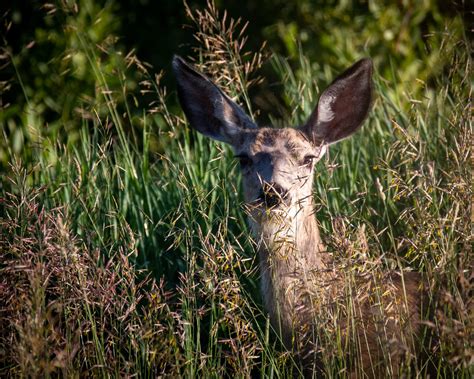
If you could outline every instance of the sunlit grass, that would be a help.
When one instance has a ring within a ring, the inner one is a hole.
[[[289,377],[301,372],[297,361],[281,346],[261,306],[257,258],[242,211],[238,169],[227,147],[210,141],[190,130],[180,112],[172,112],[167,105],[168,93],[139,61],[133,61],[143,75],[142,89],[153,92],[158,100],[138,118],[132,101],[127,102],[126,115],[119,114],[113,96],[124,96],[111,91],[95,45],[84,35],[78,34],[80,52],[86,56],[98,87],[97,100],[102,112],[86,108],[76,114],[82,121],[79,138],[66,145],[38,134],[20,156],[8,150],[11,165],[8,176],[1,175],[0,271],[1,329],[0,374],[12,376],[124,376],[138,373],[142,376],[247,377],[260,373],[262,377]],[[441,377],[469,377],[472,361],[469,271],[472,265],[471,211],[469,89],[470,64],[467,43],[447,40],[460,48],[452,57],[451,69],[437,84],[425,84],[423,96],[414,99],[397,85],[377,76],[374,109],[362,130],[353,138],[332,149],[326,161],[319,164],[315,187],[318,218],[331,253],[340,262],[353,262],[356,267],[399,268],[422,272],[433,298],[435,318],[428,325],[438,339],[426,348]],[[262,62],[260,52],[252,58],[227,40],[238,37],[240,29],[229,29],[211,8],[200,36],[203,43],[196,52],[200,65],[251,110],[246,86]],[[335,74],[327,67],[315,73],[302,51],[297,74],[281,57],[274,57],[275,73],[281,80],[290,117],[285,120],[274,120],[277,125],[301,123],[312,109],[318,92]],[[328,336],[320,336],[326,355],[324,371],[331,377],[345,370],[344,350]],[[223,77],[218,77],[229,56],[237,62],[253,62],[244,73],[239,65]],[[130,120],[141,127],[142,135],[128,134],[124,124]],[[31,116],[29,129],[41,131],[41,121]],[[160,153],[150,153],[149,145],[159,143]],[[423,372],[422,364],[413,369]]]

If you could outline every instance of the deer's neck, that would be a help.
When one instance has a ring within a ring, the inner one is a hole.
[[[267,216],[263,217],[252,225],[256,239],[258,244],[258,248],[262,264],[274,269],[278,268],[293,271],[326,269],[327,257],[324,253],[325,249],[320,236],[319,229],[314,213],[312,202],[301,207],[280,213],[276,211]]]
[[[280,215],[276,212],[269,217],[265,217],[251,225],[257,240],[260,260],[262,296],[273,325],[280,332],[285,344],[291,345],[292,331],[296,325],[305,325],[305,319],[309,318],[311,296],[325,288],[325,279],[331,275],[329,260],[322,242],[311,202],[303,208]]]

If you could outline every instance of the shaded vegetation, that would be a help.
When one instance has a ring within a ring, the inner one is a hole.
[[[426,350],[441,377],[470,377],[473,369],[472,264],[470,141],[470,45],[464,35],[463,16],[434,2],[401,2],[387,6],[377,1],[324,4],[308,1],[286,2],[230,2],[187,7],[178,2],[135,4],[81,0],[29,6],[21,2],[13,4],[3,18],[0,163],[0,376],[123,376],[128,375],[206,377],[290,376],[299,372],[299,366],[281,346],[261,307],[255,251],[242,213],[237,167],[226,147],[209,141],[189,130],[172,92],[163,84],[174,82],[168,72],[171,54],[190,54],[195,63],[258,119],[278,126],[302,124],[312,110],[319,91],[344,67],[360,56],[372,56],[377,67],[375,107],[361,133],[331,150],[328,159],[320,164],[315,190],[318,217],[331,252],[338,260],[349,261],[361,270],[367,265],[422,271],[433,295],[436,316],[428,326],[438,338]],[[339,368],[336,358],[327,362],[326,373],[334,376]]]

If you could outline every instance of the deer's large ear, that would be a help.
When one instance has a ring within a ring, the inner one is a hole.
[[[351,135],[359,129],[367,115],[371,106],[372,88],[372,63],[370,59],[362,59],[356,63],[335,79],[329,87],[323,92],[315,109],[307,122],[301,129],[315,144],[332,144]]]
[[[174,56],[173,61],[173,67],[178,85],[178,97],[185,114],[191,126],[206,136],[234,145],[240,143],[240,137],[244,130],[256,128],[256,126],[247,114],[209,79],[205,76],[197,71],[183,59],[178,56]]]

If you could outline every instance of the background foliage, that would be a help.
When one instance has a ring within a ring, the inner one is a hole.
[[[94,46],[94,52],[121,116],[126,98],[131,97],[143,106],[154,99],[138,96],[140,77],[131,65],[130,51],[153,68],[150,73],[169,72],[172,54],[188,55],[192,50],[193,43],[192,27],[181,2],[173,1],[101,1],[87,0],[52,3],[22,0],[3,4],[2,33],[3,44],[2,95],[3,110],[0,121],[8,137],[9,147],[18,153],[24,150],[25,140],[36,141],[42,135],[67,141],[76,141],[81,122],[77,115],[93,108],[102,116],[105,108],[97,94],[96,78],[91,74],[87,50]],[[414,96],[448,70],[448,63],[455,47],[453,31],[463,32],[463,17],[470,16],[463,4],[429,1],[400,1],[394,2],[372,1],[271,1],[226,1],[225,8],[233,18],[247,20],[248,50],[257,50],[265,40],[269,50],[285,56],[289,65],[296,70],[296,80],[302,80],[303,73],[299,66],[300,51],[307,57],[315,81],[326,70],[339,71],[361,56],[372,56],[380,76],[396,84],[398,93],[407,92]],[[261,73],[268,80],[251,94],[261,110],[261,121],[268,124],[270,112],[284,118],[291,107],[287,99],[281,98],[278,78],[267,64]],[[9,156],[3,138],[0,161],[5,170]],[[165,75],[162,80],[164,85],[174,85],[171,75]],[[188,1],[190,8],[206,5],[204,1]],[[125,126],[140,129],[132,117]],[[176,100],[173,96],[168,102],[174,110]],[[132,116],[141,114],[139,110],[132,110]],[[125,68],[122,77],[116,74]],[[160,149],[153,144],[152,151]],[[218,7],[225,5],[216,1]]]
[[[66,0],[54,2],[26,1],[2,2],[0,109],[0,275],[0,374],[19,376],[77,375],[210,376],[287,376],[299,371],[298,365],[280,346],[260,305],[256,256],[240,207],[241,199],[237,168],[225,146],[211,142],[189,130],[177,103],[170,67],[172,54],[187,56],[248,110],[262,124],[285,126],[303,123],[313,109],[317,95],[340,71],[362,56],[371,56],[376,66],[374,109],[362,133],[332,149],[329,157],[318,169],[315,191],[318,217],[331,251],[338,260],[351,259],[351,263],[422,271],[432,292],[440,294],[433,326],[441,342],[428,351],[441,377],[453,375],[469,377],[472,360],[472,282],[470,207],[472,189],[470,181],[470,44],[463,30],[469,16],[464,4],[429,1],[229,1],[203,2]],[[344,373],[337,356],[325,367],[328,376]]]

